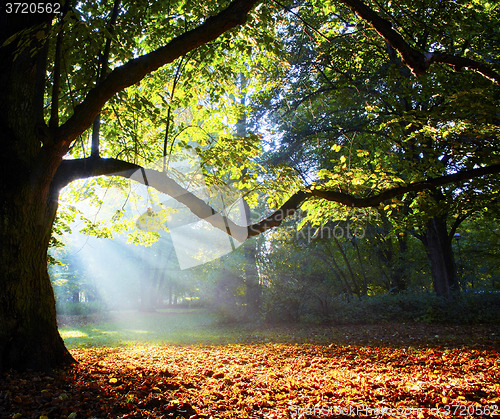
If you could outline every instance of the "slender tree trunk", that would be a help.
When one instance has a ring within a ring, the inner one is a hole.
[[[442,217],[434,217],[427,223],[425,232],[422,238],[430,263],[434,289],[437,295],[442,297],[449,298],[452,292],[458,290],[458,282],[451,239],[448,234],[445,215]]]
[[[246,244],[244,248],[245,262],[245,270],[244,279],[246,287],[246,316],[248,320],[257,318],[260,312],[261,296],[261,290],[257,267],[257,256],[256,241],[254,240]]]
[[[405,238],[397,237],[397,244],[399,248],[397,260],[393,260],[393,266],[391,270],[391,291],[395,293],[399,293],[405,291],[407,287],[406,275],[407,267],[407,256],[408,244],[406,236]]]
[[[71,302],[74,303],[79,303],[80,301],[80,294],[79,289],[72,291],[71,300]]]
[[[365,296],[367,295],[368,287],[368,280],[366,274],[365,265],[361,256],[360,250],[355,237],[352,238],[351,242],[356,251],[357,256],[361,274],[362,280],[361,292],[361,296]]]
[[[172,279],[169,279],[168,288],[168,305],[171,307],[173,304],[173,288]]]

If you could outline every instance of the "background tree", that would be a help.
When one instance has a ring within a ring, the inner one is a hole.
[[[454,173],[498,162],[498,119],[494,109],[498,107],[498,88],[483,77],[468,73],[457,75],[441,67],[417,80],[412,76],[408,63],[397,54],[398,47],[391,41],[396,34],[391,28],[382,40],[379,35],[385,32],[384,27],[399,27],[420,49],[447,50],[466,55],[474,51],[483,56],[497,57],[496,47],[474,46],[484,22],[489,22],[488,37],[498,37],[491,19],[498,15],[499,10],[488,3],[457,7],[446,2],[433,9],[429,19],[423,19],[421,15],[427,6],[422,2],[407,2],[405,13],[391,9],[389,4],[377,3],[374,7],[387,18],[383,27],[381,17],[360,2],[344,2],[364,19],[358,21],[347,8],[330,4],[329,14],[319,14],[313,3],[297,3],[284,20],[283,35],[290,48],[285,72],[277,71],[271,74],[285,87],[262,95],[259,117],[266,117],[275,133],[268,160],[272,164],[290,164],[308,183],[317,182],[316,189],[326,188],[348,194],[371,196],[380,186],[389,187]],[[458,286],[452,243],[453,235],[462,221],[474,214],[474,208],[496,204],[498,185],[493,177],[463,184],[441,186],[429,192],[410,192],[379,207],[402,236],[413,230],[425,246],[432,270],[435,291],[438,295],[449,296]],[[311,221],[326,223],[337,211],[340,205],[312,199],[302,207],[309,210]],[[443,21],[440,30],[428,26],[435,21]],[[400,249],[404,249],[404,241],[400,238]],[[456,44],[467,46],[461,49]]]

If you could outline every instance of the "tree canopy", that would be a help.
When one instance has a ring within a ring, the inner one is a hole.
[[[458,285],[450,239],[462,221],[495,203],[498,196],[497,174],[500,170],[498,143],[499,57],[498,5],[484,0],[467,2],[411,0],[401,2],[344,0],[287,3],[238,0],[213,3],[194,1],[106,1],[80,2],[67,0],[58,7],[23,15],[13,2],[0,7],[0,122],[4,163],[2,167],[2,237],[3,290],[0,296],[0,367],[47,367],[69,360],[56,328],[54,298],[45,266],[61,188],[79,179],[109,175],[136,180],[173,197],[199,218],[242,241],[277,226],[301,207],[308,214],[304,222],[321,229],[339,215],[339,207],[376,207],[384,211],[385,221],[402,235],[410,233],[423,242],[430,258],[436,293],[447,297]],[[170,157],[193,149],[199,157],[201,174],[208,185],[229,185],[245,197],[248,211],[260,211],[262,217],[238,224],[164,170]],[[74,196],[84,198],[86,191],[82,187]],[[126,192],[127,182],[113,181]],[[114,222],[124,215],[118,208]]]

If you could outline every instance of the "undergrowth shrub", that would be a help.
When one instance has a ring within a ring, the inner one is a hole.
[[[342,298],[330,298],[327,315],[313,306],[313,300],[306,301],[298,317],[290,316],[289,312],[292,306],[289,301],[281,301],[275,297],[272,305],[264,310],[264,318],[269,322],[290,322],[343,324],[375,324],[385,322],[414,322],[459,324],[500,323],[500,293],[490,292],[471,292],[454,295],[451,299],[447,300],[430,293],[408,293],[375,295],[349,301]]]
[[[87,302],[65,302],[63,303],[58,301],[56,305],[57,313],[63,315],[85,315],[107,311],[107,307],[104,303],[99,301]]]

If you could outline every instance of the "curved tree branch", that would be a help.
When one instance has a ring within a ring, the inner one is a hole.
[[[487,175],[496,174],[500,173],[500,164],[492,164],[494,165],[467,170],[456,173],[413,183],[389,189],[371,197],[363,198],[359,198],[349,194],[333,191],[314,189],[310,191],[311,196],[322,198],[330,201],[334,201],[348,206],[361,207],[374,207],[387,200],[409,192],[416,192],[424,190],[431,189],[451,183],[455,183]]]
[[[466,68],[476,72],[489,79],[495,83],[500,85],[500,75],[487,65],[467,58],[456,56],[446,53],[431,52],[423,53],[410,46],[400,34],[394,29],[389,21],[379,16],[376,12],[366,5],[360,0],[340,0],[346,5],[356,14],[372,26],[393,48],[399,52],[404,62],[412,71],[416,76],[420,76],[426,73],[431,63],[441,63],[450,65],[454,67],[458,70]]]
[[[257,235],[271,228],[279,226],[283,220],[297,211],[302,202],[311,198],[316,197],[354,207],[374,207],[387,200],[408,192],[415,192],[438,187],[447,184],[468,180],[482,176],[500,173],[500,164],[468,170],[389,189],[371,197],[363,198],[340,192],[309,188],[297,191],[278,209],[274,213],[257,223],[247,226],[240,226],[218,212],[204,201],[185,189],[166,174],[155,170],[143,168],[139,165],[115,159],[97,158],[87,158],[74,160],[63,160],[53,181],[52,188],[55,193],[74,180],[103,175],[110,175],[128,178],[152,187],[170,196],[187,207],[199,218],[205,220],[215,227],[229,234],[241,243],[246,239]]]
[[[95,157],[72,160],[63,160],[52,183],[52,191],[57,197],[59,189],[73,181],[79,179],[103,175],[119,176],[131,179],[151,187],[170,196],[187,207],[195,215],[200,219],[206,220],[214,227],[228,233],[237,240],[241,242],[248,238],[248,228],[237,224],[221,214],[195,195],[184,188],[166,174],[156,170],[143,168],[142,166],[116,159]]]
[[[478,62],[468,58],[453,55],[443,52],[434,52],[425,54],[426,60],[429,64],[434,63],[442,63],[454,66],[456,71],[460,71],[465,68],[478,73],[489,79],[496,84],[500,84],[500,74],[496,72],[489,66],[483,63]]]
[[[392,28],[392,24],[387,20],[379,16],[376,12],[366,5],[360,0],[340,0],[346,5],[356,14],[372,26],[392,47],[400,53],[405,64],[410,68],[411,68],[415,75],[423,75],[427,71],[428,65],[426,62],[424,54],[411,47],[397,31]]]
[[[166,45],[152,52],[131,60],[125,64],[116,68],[104,79],[102,83],[91,90],[81,104],[76,107],[74,113],[56,132],[55,141],[62,145],[67,147],[84,131],[90,126],[105,103],[116,93],[138,82],[151,72],[202,45],[214,40],[226,31],[246,22],[248,13],[259,0],[234,0],[227,8],[216,15],[208,18],[203,24],[175,38]]]

